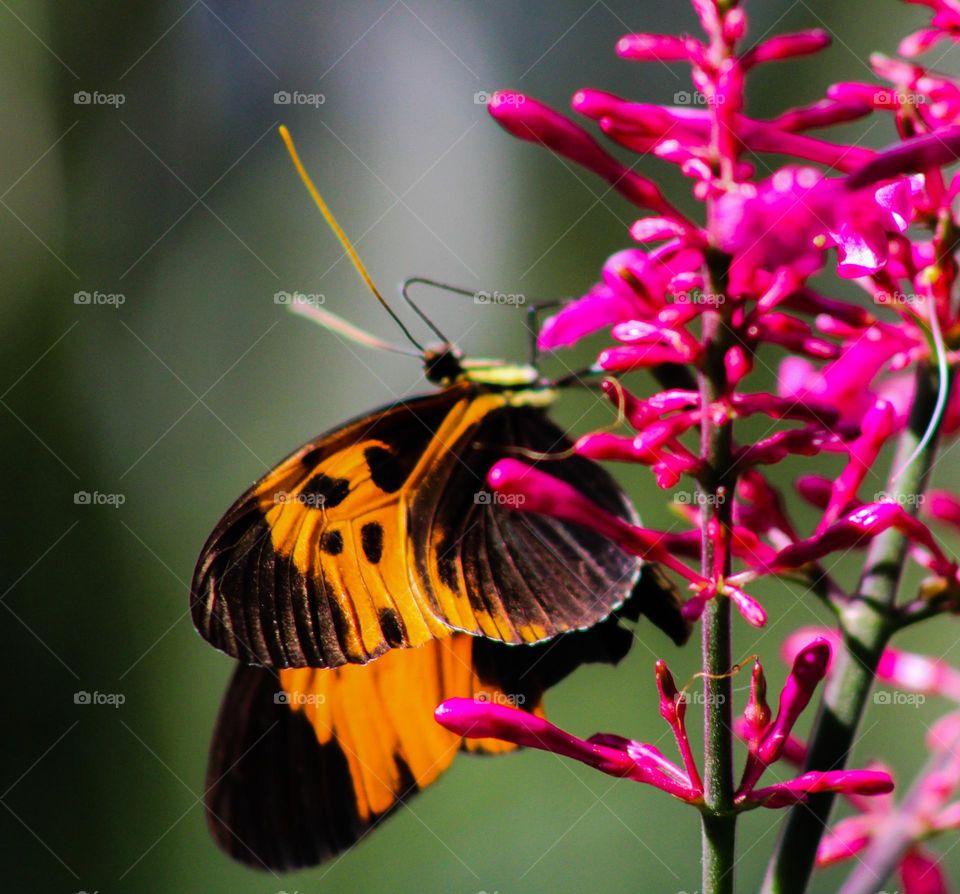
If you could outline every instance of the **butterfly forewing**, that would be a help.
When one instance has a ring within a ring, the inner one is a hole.
[[[416,647],[455,629],[509,643],[530,643],[599,622],[626,599],[637,576],[640,564],[598,535],[578,525],[518,512],[501,504],[483,487],[491,465],[517,448],[547,453],[563,451],[570,444],[539,407],[524,405],[524,393],[484,389],[465,381],[434,394],[390,407],[341,427],[296,452],[244,494],[217,526],[199,558],[192,593],[194,622],[212,644],[239,658],[275,667],[336,667],[346,663],[364,664],[396,647]],[[620,517],[631,517],[629,505],[607,472],[588,460],[572,457],[544,461],[544,469],[576,486]]]

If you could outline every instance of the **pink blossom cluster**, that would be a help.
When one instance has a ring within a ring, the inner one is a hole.
[[[645,465],[661,490],[695,486],[698,498],[676,506],[685,530],[660,530],[619,519],[549,473],[549,465],[505,458],[488,473],[494,491],[525,497],[510,504],[591,527],[642,559],[667,569],[687,586],[684,614],[698,620],[716,600],[729,600],[748,624],[763,628],[769,615],[750,590],[759,579],[798,578],[840,615],[865,597],[836,580],[832,567],[851,550],[869,550],[880,537],[903,541],[903,560],[921,569],[924,582],[915,598],[893,600],[886,617],[890,630],[960,608],[960,564],[942,534],[960,531],[960,496],[945,490],[927,492],[927,467],[899,488],[909,469],[931,463],[936,445],[960,431],[960,391],[951,387],[960,349],[960,292],[955,252],[960,236],[953,209],[960,181],[949,169],[960,154],[960,83],[916,59],[941,43],[960,42],[960,4],[955,0],[911,0],[932,9],[930,26],[904,39],[898,59],[877,55],[869,60],[877,81],[834,84],[822,98],[764,121],[747,113],[744,85],[753,71],[825,50],[831,39],[823,29],[773,36],[749,46],[747,17],[739,2],[692,0],[704,37],[630,33],[616,42],[617,55],[632,62],[687,63],[700,101],[681,106],[639,102],[594,89],[579,89],[571,104],[586,126],[534,99],[511,92],[494,95],[488,111],[506,131],[594,172],[640,212],[629,230],[633,245],[610,256],[595,284],[548,319],[538,335],[544,353],[573,347],[589,336],[606,338],[593,369],[604,376],[602,391],[631,430],[587,433],[574,446],[583,457]],[[735,728],[749,749],[734,807],[783,807],[824,791],[843,792],[864,812],[837,825],[820,850],[821,864],[865,849],[892,809],[889,798],[867,803],[863,796],[890,792],[893,783],[885,769],[811,771],[778,786],[756,787],[765,768],[781,758],[803,762],[806,749],[790,732],[844,638],[831,630],[789,640],[791,668],[775,720],[766,704],[762,665],[754,665],[749,701]],[[439,707],[438,721],[464,735],[491,736],[573,757],[605,772],[651,784],[685,801],[702,806],[704,790],[685,730],[685,703],[662,661],[657,666],[661,713],[674,732],[683,765],[672,763],[653,746],[606,734],[580,740],[537,717],[500,706],[454,700]],[[960,761],[946,767],[901,868],[906,891],[941,890],[906,884],[911,872],[933,860],[918,844],[928,832],[957,827],[960,808],[944,800],[960,778]],[[889,650],[880,659],[876,677],[912,687],[929,686],[956,698],[960,676],[939,663]],[[604,147],[596,133],[623,150],[674,165],[688,180],[700,213],[683,212],[657,185]],[[872,115],[886,116],[897,140],[881,151],[810,134]],[[771,478],[772,469],[790,458],[838,457],[838,475],[801,474],[787,494]],[[813,277],[830,271],[853,284],[858,297],[839,297]],[[658,379],[661,389],[646,395],[626,375],[645,369]],[[741,421],[765,420],[765,434],[743,440]],[[817,509],[814,526],[799,523],[799,501]],[[877,476],[893,444],[900,445],[890,475]],[[726,432],[723,468],[716,468],[716,432]],[[765,371],[772,372],[776,390],[756,387]]]

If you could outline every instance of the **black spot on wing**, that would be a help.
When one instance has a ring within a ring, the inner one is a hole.
[[[330,555],[340,555],[343,550],[343,537],[341,532],[336,530],[324,532],[321,537],[320,545],[322,551]]]
[[[349,495],[350,483],[347,479],[329,477],[323,473],[317,473],[304,486],[299,495],[300,500],[307,508],[328,509],[338,506]]]
[[[394,452],[379,446],[370,446],[363,452],[373,482],[379,489],[387,493],[395,493],[401,489],[410,470],[405,470]]]
[[[384,532],[382,526],[376,522],[370,522],[362,526],[361,531],[361,544],[363,552],[368,561],[376,565],[382,558],[384,542]]]

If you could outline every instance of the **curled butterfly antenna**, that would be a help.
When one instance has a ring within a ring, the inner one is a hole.
[[[298,314],[355,343],[375,349],[417,358],[422,358],[421,354],[416,351],[385,341],[337,315],[318,306],[305,302],[294,302],[290,304],[291,312]]]
[[[475,296],[476,292],[423,277],[411,277],[403,282],[400,289],[402,297],[417,315],[443,343],[450,344],[449,340],[423,310],[414,302],[409,293],[410,287],[414,285],[423,285],[466,296]]]
[[[399,327],[405,336],[417,349],[422,356],[424,348],[413,336],[402,321],[383,296],[360,259],[356,251],[309,176],[300,158],[286,125],[280,125],[279,131],[296,170],[308,192],[329,226],[334,233],[354,267],[370,291]]]
[[[759,661],[759,656],[756,654],[751,654],[733,666],[727,672],[720,674],[714,674],[706,672],[699,672],[692,675],[692,676],[682,688],[679,693],[681,699],[685,698],[686,694],[698,679],[720,680],[730,678],[736,675],[748,665]]]
[[[562,451],[541,452],[518,446],[502,448],[503,452],[509,454],[519,455],[534,461],[553,461],[566,459],[576,455],[576,443]],[[617,396],[617,415],[614,422],[598,431],[599,433],[616,431],[623,425],[626,419],[626,394],[620,382],[613,377],[604,377],[600,384],[608,384]]]

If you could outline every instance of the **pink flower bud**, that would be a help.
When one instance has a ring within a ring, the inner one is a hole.
[[[886,773],[878,771],[860,770],[843,770],[839,771],[812,771],[789,781],[753,791],[747,797],[748,801],[772,808],[788,807],[804,801],[812,794],[827,792],[836,792],[846,794],[873,795],[889,793],[894,789],[893,779]]]
[[[605,151],[596,140],[583,129],[540,102],[522,94],[498,92],[494,95],[488,107],[490,114],[512,135],[521,139],[542,144],[556,153],[581,165],[603,178],[627,199],[642,207],[648,207],[667,216],[679,216],[652,182],[629,170]]]
[[[777,717],[764,737],[757,750],[758,757],[766,765],[775,762],[782,754],[784,745],[797,719],[809,702],[815,689],[825,675],[831,655],[830,646],[826,639],[817,638],[800,651],[793,662],[793,666],[781,693]]]
[[[658,61],[662,62],[677,61],[685,61],[689,58],[685,39],[672,35],[666,35],[643,33],[627,34],[618,40],[616,47],[616,54],[622,58],[637,61]]]
[[[792,132],[821,128],[857,120],[871,113],[871,105],[855,99],[836,100],[825,99],[811,105],[790,110],[769,122],[774,127],[780,130]]]
[[[629,778],[652,785],[682,800],[696,802],[700,797],[686,782],[685,774],[667,761],[653,746],[645,746],[615,736],[599,735],[585,741],[562,730],[542,718],[519,709],[472,699],[454,698],[445,701],[436,709],[435,718],[440,725],[460,736],[472,738],[495,738],[526,747],[550,752],[574,759],[615,777]]]
[[[780,61],[818,52],[830,45],[831,41],[829,33],[821,29],[814,29],[792,34],[782,34],[765,41],[744,55],[741,64],[746,68],[767,62]]]

